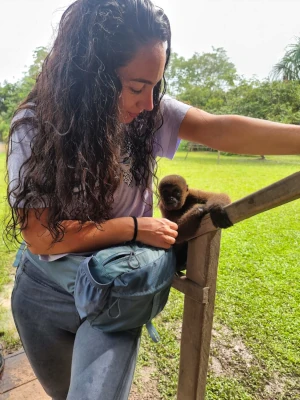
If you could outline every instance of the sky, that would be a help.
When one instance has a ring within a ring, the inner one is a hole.
[[[247,78],[254,76],[262,80],[268,76],[274,66],[284,54],[286,46],[296,41],[295,37],[300,37],[300,0],[167,0],[153,0],[153,2],[164,9],[170,20],[172,29],[172,50],[185,57],[190,57],[196,52],[200,53],[212,51],[212,47],[224,47],[230,59],[235,65],[239,74]],[[0,84],[4,81],[14,82],[22,77],[26,67],[31,64],[33,51],[38,47],[51,45],[54,37],[56,28],[63,11],[73,1],[67,0],[0,0]]]

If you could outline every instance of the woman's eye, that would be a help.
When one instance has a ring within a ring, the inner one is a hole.
[[[138,90],[131,88],[130,87],[130,91],[135,94],[140,94],[142,91],[142,89]]]

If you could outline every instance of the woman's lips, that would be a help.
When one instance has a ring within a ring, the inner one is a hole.
[[[131,118],[135,118],[140,114],[135,114],[128,112],[128,114]]]

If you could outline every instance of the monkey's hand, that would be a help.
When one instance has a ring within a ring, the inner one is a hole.
[[[233,226],[233,224],[230,220],[226,211],[222,205],[218,204],[212,204],[207,210],[210,214],[210,216],[214,226],[218,228],[227,228]]]

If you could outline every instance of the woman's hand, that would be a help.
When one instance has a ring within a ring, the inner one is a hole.
[[[175,223],[165,218],[141,217],[143,218],[137,218],[138,225],[138,229],[137,240],[145,244],[150,245],[156,247],[167,249],[171,247],[175,242],[178,235],[178,225]]]

